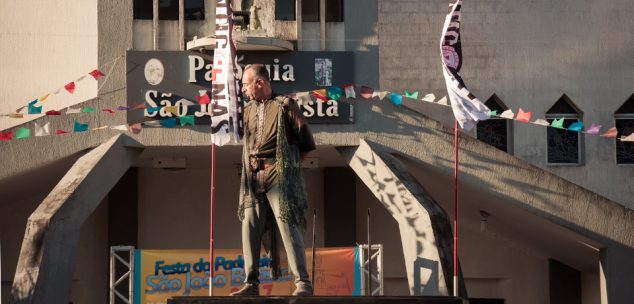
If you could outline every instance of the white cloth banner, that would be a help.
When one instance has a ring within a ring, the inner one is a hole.
[[[455,118],[463,129],[469,130],[474,127],[478,120],[487,120],[490,116],[490,110],[468,90],[459,74],[462,62],[460,34],[460,18],[461,0],[457,0],[450,4],[450,12],[447,14],[443,28],[440,45],[443,73],[447,87],[448,95]]]
[[[234,141],[240,144],[243,132],[243,123],[242,104],[238,91],[239,83],[235,76],[237,73],[237,63],[236,52],[233,29],[233,15],[230,1],[224,0],[216,0],[215,48],[214,53],[213,65],[215,73],[212,79],[211,109],[211,139],[213,144],[221,146],[227,143],[230,139],[230,133],[234,133]]]

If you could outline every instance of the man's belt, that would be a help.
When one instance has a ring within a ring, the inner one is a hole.
[[[249,156],[249,165],[252,172],[257,172],[262,170],[266,170],[274,166],[275,166],[276,160],[275,158],[264,158],[253,156]]]

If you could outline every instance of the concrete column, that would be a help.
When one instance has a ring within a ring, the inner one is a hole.
[[[600,277],[601,299],[601,304],[619,304],[632,303],[634,296],[634,249],[617,245],[613,245],[606,248],[601,249],[600,254]]]
[[[348,161],[349,165],[399,224],[400,233],[410,291],[410,295],[449,295],[453,289],[452,274],[453,267],[452,250],[452,242],[453,236],[448,216],[444,211],[408,171],[404,165],[381,146],[361,139],[359,147],[343,147],[338,149],[341,155]],[[462,275],[459,277],[459,295],[465,299],[467,296]]]
[[[103,200],[110,190],[143,150],[140,146],[126,147],[125,143],[128,137],[124,135],[117,135],[79,158],[71,168],[28,219],[26,229],[12,288],[11,303],[68,303],[77,245],[82,224]]]
[[[153,45],[153,50],[158,50],[159,44],[159,0],[153,0],[153,21],[152,25]]]

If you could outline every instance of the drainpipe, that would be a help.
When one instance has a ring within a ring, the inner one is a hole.
[[[157,0],[153,0],[153,22],[152,26],[153,44],[153,50],[158,50],[158,42],[159,12],[159,1]]]
[[[178,36],[179,42],[179,50],[183,51],[185,49],[184,34],[185,29],[184,28],[184,13],[185,9],[184,2],[186,0],[179,0],[179,15],[178,26],[179,38]]]
[[[320,24],[321,36],[320,34],[321,40],[321,48],[320,46],[321,51],[325,51],[326,49],[326,6],[325,1],[327,0],[320,0],[320,11],[319,9],[320,15]]]
[[[302,42],[302,0],[296,0],[296,32],[297,46],[297,50],[300,51],[303,49]]]

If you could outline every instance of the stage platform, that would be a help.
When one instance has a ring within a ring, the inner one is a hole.
[[[340,304],[344,303],[365,304],[463,304],[467,302],[459,298],[451,297],[431,297],[401,296],[397,297],[391,296],[376,296],[372,297],[360,296],[356,297],[326,296],[300,297],[292,297],[288,296],[282,297],[267,297],[263,296],[257,297],[230,297],[226,296],[220,297],[175,297],[168,299],[167,304],[234,304],[249,303],[272,304]]]

